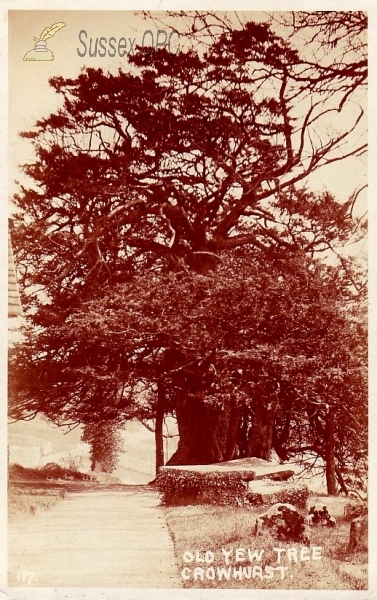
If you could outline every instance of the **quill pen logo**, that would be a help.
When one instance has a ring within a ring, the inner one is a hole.
[[[59,22],[45,28],[41,34],[38,39],[34,37],[35,45],[34,49],[31,50],[26,53],[23,59],[25,61],[50,61],[54,60],[54,56],[52,51],[47,48],[46,41],[47,40],[52,37],[61,29],[67,25],[63,22]]]

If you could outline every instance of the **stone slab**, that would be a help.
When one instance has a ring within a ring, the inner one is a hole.
[[[204,465],[178,465],[163,467],[161,469],[167,468],[171,470],[184,471],[190,471],[199,473],[220,472],[233,472],[248,471],[253,479],[279,478],[284,480],[289,478],[300,469],[298,466],[287,463],[280,464],[275,462],[266,461],[258,458],[251,457],[247,458]]]

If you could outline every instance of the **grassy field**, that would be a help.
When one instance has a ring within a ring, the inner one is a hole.
[[[8,520],[13,520],[33,515],[40,511],[47,510],[54,506],[66,496],[68,484],[56,482],[59,477],[68,477],[67,483],[73,481],[73,477],[77,477],[80,482],[81,475],[56,465],[53,469],[34,469],[21,467],[20,465],[11,465],[8,474]]]
[[[10,483],[8,487],[8,519],[11,520],[17,519],[22,516],[33,515],[40,511],[47,510],[54,506],[65,497],[66,493],[64,488],[56,489],[58,488],[43,488],[37,485],[33,487],[24,488]]]
[[[11,465],[8,474],[8,519],[12,521],[27,518],[39,512],[50,509],[66,497],[67,493],[73,493],[97,488],[115,490],[126,488],[123,484],[118,485],[108,482],[109,476],[105,474],[101,474],[91,477],[84,473],[57,465],[52,465],[48,468],[26,468],[19,465]]]
[[[168,525],[174,542],[176,556],[184,587],[189,588],[205,588],[298,589],[367,589],[366,567],[367,559],[366,553],[347,554],[350,524],[339,518],[336,529],[319,526],[310,528],[311,540],[309,549],[299,544],[289,544],[275,540],[266,532],[256,537],[254,533],[255,517],[264,510],[198,505],[196,506],[165,507]],[[357,574],[345,574],[341,568],[344,563]]]

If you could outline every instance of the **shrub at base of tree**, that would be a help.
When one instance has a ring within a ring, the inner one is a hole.
[[[265,496],[248,490],[248,482],[253,479],[253,474],[249,471],[225,472],[206,472],[202,473],[187,469],[183,470],[171,469],[164,467],[159,473],[155,481],[164,503],[168,505],[213,504],[224,506],[252,506],[271,505],[277,503],[289,503],[302,508],[306,506],[309,495],[308,486],[302,485],[284,484],[283,488],[268,495],[268,501]]]
[[[156,480],[156,484],[165,504],[170,505],[207,504],[213,504],[225,506],[244,506],[247,489],[247,483],[251,475],[249,471],[229,472],[215,472],[199,473],[189,470],[179,471],[165,467],[157,476]]]

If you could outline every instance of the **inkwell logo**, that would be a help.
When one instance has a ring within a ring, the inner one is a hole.
[[[35,47],[31,50],[26,53],[23,59],[25,61],[50,61],[54,60],[54,56],[52,51],[47,48],[46,44],[46,40],[54,36],[54,35],[67,24],[60,22],[45,28],[39,37],[39,39],[32,37],[35,41]]]

